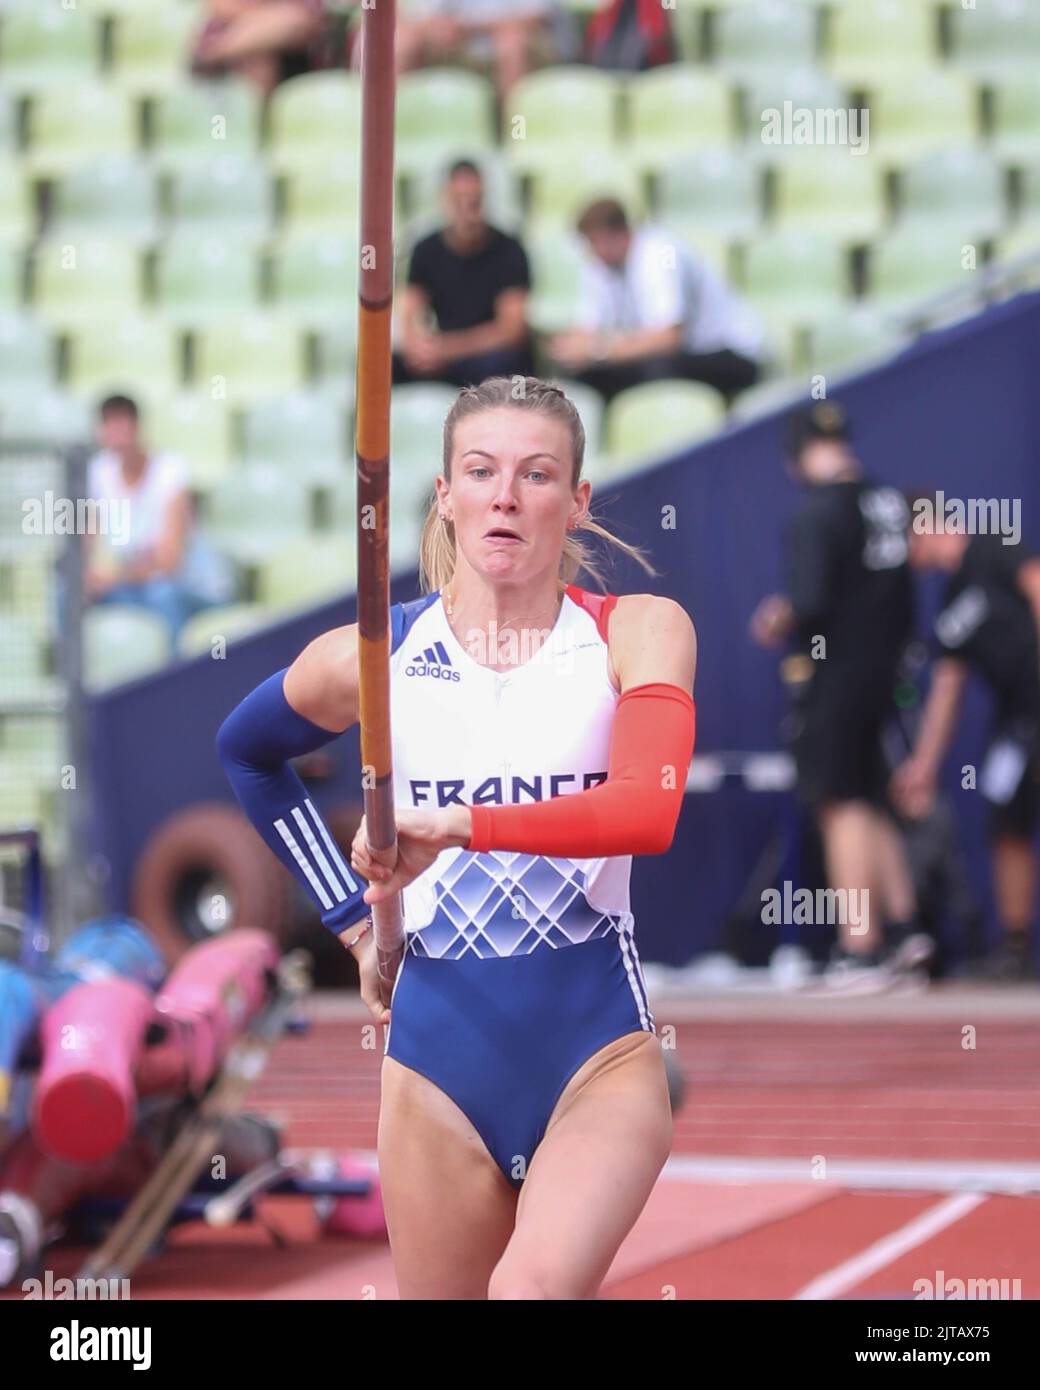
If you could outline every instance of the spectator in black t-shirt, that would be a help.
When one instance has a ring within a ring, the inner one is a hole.
[[[813,808],[822,837],[829,887],[856,893],[845,900],[867,906],[861,921],[840,923],[840,940],[827,981],[842,987],[881,987],[890,968],[917,966],[931,954],[932,943],[915,930],[916,902],[906,854],[886,801],[888,774],[882,747],[882,729],[893,710],[897,669],[912,626],[912,587],[907,554],[908,506],[900,491],[865,479],[848,445],[844,412],[835,402],[821,402],[792,418],[787,449],[797,478],[807,486],[807,496],[786,537],[787,595],[765,598],[752,617],[752,636],[765,647],[791,640],[795,648],[782,667],[794,701],[789,720],[801,799]],[[884,919],[886,954],[880,949]]]
[[[444,192],[447,225],[418,242],[412,253],[400,319],[401,348],[394,354],[393,379],[396,383],[435,379],[459,386],[478,384],[489,376],[525,376],[533,374],[527,311],[530,277],[526,253],[519,241],[490,225],[483,216],[483,179],[474,164],[458,160],[449,173]],[[435,329],[428,322],[431,311],[436,320]]]
[[[1036,904],[1037,875],[1035,837],[1040,817],[1040,559],[1025,543],[1005,544],[1002,536],[991,534],[967,535],[964,530],[926,528],[918,532],[916,516],[911,541],[911,562],[915,568],[946,571],[950,577],[934,629],[933,648],[936,657],[931,684],[914,749],[892,780],[893,797],[907,816],[927,815],[934,801],[939,770],[957,722],[961,698],[970,669],[978,672],[994,696],[994,714],[990,747],[975,784],[991,805],[991,833],[996,899],[1003,934],[1001,942],[982,963],[982,974],[992,979],[1021,980],[1037,978],[1028,940]]]

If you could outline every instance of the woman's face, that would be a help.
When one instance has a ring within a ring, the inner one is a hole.
[[[587,511],[591,487],[587,479],[571,490],[573,463],[569,430],[563,422],[530,410],[497,407],[463,419],[455,428],[450,488],[441,476],[436,485],[442,509],[454,523],[457,547],[472,569],[490,578],[519,583],[548,571],[557,572],[568,521],[575,521]],[[503,529],[513,533],[516,539],[492,534]]]

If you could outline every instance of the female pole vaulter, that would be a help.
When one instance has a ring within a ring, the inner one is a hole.
[[[382,1073],[378,1146],[382,1192],[400,1294],[405,1299],[592,1299],[643,1207],[671,1149],[672,1121],[663,1059],[633,938],[629,896],[631,855],[664,853],[673,840],[694,741],[695,631],[686,610],[667,597],[592,593],[572,583],[580,567],[599,577],[575,531],[585,527],[647,566],[641,554],[589,518],[590,482],[581,478],[585,437],[577,411],[563,392],[536,379],[494,378],[462,391],[444,423],[443,465],[420,545],[425,596],[392,608],[391,702],[397,858],[377,863],[361,825],[348,869],[287,760],[329,742],[358,721],[356,624],[327,632],[244,700],[222,725],[217,746],[236,793],[261,834],[321,906],[323,920],[358,958],[363,996],[378,1021],[389,1023]],[[368,905],[401,891],[407,943],[388,1011],[380,1004]]]

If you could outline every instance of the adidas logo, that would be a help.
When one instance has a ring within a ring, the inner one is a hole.
[[[461,678],[460,673],[452,668],[449,656],[443,644],[438,641],[421,653],[416,655],[405,669],[404,674],[408,676],[428,676],[436,679],[459,682]]]

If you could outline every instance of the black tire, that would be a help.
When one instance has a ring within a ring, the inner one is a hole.
[[[288,890],[292,880],[240,810],[222,803],[197,804],[168,818],[151,837],[135,867],[131,896],[131,913],[147,926],[171,966],[192,946],[234,927],[245,926],[265,930],[284,946],[294,934],[294,922],[290,913]]]

